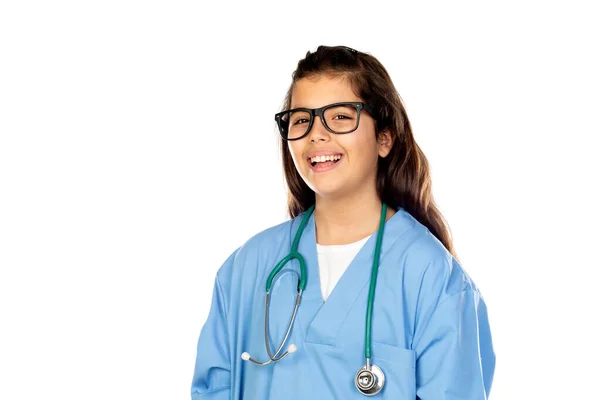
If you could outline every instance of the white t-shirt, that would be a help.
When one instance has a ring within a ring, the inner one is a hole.
[[[370,236],[368,236],[358,241],[342,245],[322,245],[316,243],[319,268],[321,289],[323,300],[326,301],[329,295],[351,262]]]

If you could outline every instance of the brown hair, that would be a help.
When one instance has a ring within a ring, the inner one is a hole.
[[[449,227],[436,205],[432,196],[430,171],[428,161],[413,137],[412,131],[403,102],[388,73],[381,63],[374,56],[343,46],[321,46],[317,48],[316,52],[307,52],[305,58],[300,60],[292,76],[292,82],[284,99],[282,111],[290,108],[293,89],[298,80],[323,75],[334,78],[339,77],[347,79],[357,96],[374,109],[376,124],[376,134],[386,129],[391,132],[394,142],[388,157],[378,159],[377,184],[377,192],[382,201],[391,207],[402,207],[429,230],[457,260]],[[296,169],[289,151],[286,140],[282,138],[280,143],[283,168],[288,190],[288,212],[291,218],[295,218],[315,203],[315,194],[305,183]]]

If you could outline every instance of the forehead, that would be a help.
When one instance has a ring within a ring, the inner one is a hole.
[[[303,78],[297,81],[292,92],[290,108],[304,107],[309,108],[317,108],[329,104],[345,101],[362,101],[353,91],[349,81],[343,77],[334,78],[323,75],[317,77]]]

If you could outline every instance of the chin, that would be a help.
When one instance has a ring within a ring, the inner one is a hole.
[[[311,187],[315,193],[316,196],[324,198],[331,197],[337,197],[345,194],[346,193],[343,189],[343,186],[335,184],[335,186],[315,185]]]

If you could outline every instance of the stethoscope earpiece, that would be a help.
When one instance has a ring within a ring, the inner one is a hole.
[[[360,368],[357,372],[355,376],[355,385],[358,390],[363,394],[367,396],[372,396],[378,394],[382,389],[385,381],[385,377],[381,369],[375,365],[371,363],[370,368],[366,365]]]

